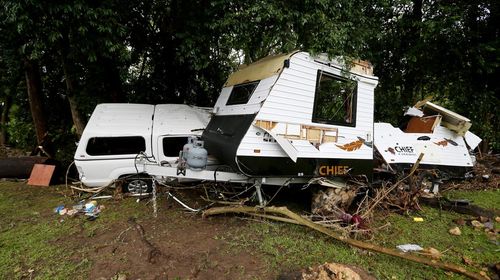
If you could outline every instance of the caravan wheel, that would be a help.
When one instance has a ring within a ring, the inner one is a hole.
[[[131,179],[127,181],[126,186],[126,191],[127,191],[132,194],[136,194],[149,193],[152,191],[152,184],[150,179],[142,178],[140,179]]]

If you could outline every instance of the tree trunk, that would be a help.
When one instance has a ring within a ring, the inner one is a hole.
[[[7,131],[6,127],[8,122],[8,113],[10,109],[10,99],[11,99],[8,95],[3,105],[0,120],[0,146],[2,146],[7,145],[8,141],[7,136]]]
[[[75,94],[74,87],[74,83],[72,78],[69,73],[67,62],[64,54],[62,56],[63,73],[64,72],[66,86],[67,88],[67,96],[69,103],[70,108],[73,122],[78,138],[80,138],[83,133],[84,127],[85,129],[85,124],[81,116],[76,99]]]
[[[0,178],[29,178],[31,171],[33,168],[34,164],[45,164],[54,163],[46,157],[36,156],[30,156],[28,157],[20,157],[0,158]]]
[[[404,106],[410,106],[418,99],[422,98],[421,82],[423,78],[423,74],[421,70],[421,58],[415,50],[417,49],[421,39],[421,28],[423,12],[422,13],[423,4],[423,0],[412,0],[413,8],[411,14],[409,14],[407,19],[409,26],[402,38],[404,49],[403,48],[404,54],[408,60],[405,71],[404,95],[402,99]],[[415,55],[415,61],[412,61],[411,56]]]
[[[37,141],[38,144],[41,144],[45,136],[48,131],[46,117],[43,110],[42,93],[41,79],[39,70],[37,62],[26,58],[24,61],[24,67],[26,79],[29,102],[36,133]]]

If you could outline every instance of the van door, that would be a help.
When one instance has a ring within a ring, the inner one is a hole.
[[[158,137],[158,159],[161,165],[167,165],[175,163],[178,160],[180,151],[182,151],[183,147],[188,141],[188,135],[163,135]]]

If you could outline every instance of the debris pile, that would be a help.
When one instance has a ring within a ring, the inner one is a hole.
[[[90,201],[86,203],[82,199],[78,204],[74,205],[70,208],[67,208],[63,205],[58,205],[53,211],[61,216],[68,216],[72,217],[76,215],[82,215],[87,216],[87,220],[91,221],[97,219],[102,210],[105,208],[104,205],[98,205],[95,200]]]
[[[463,190],[475,190],[498,189],[500,186],[500,154],[495,154],[493,155],[485,155],[482,157],[477,159],[472,171],[466,177],[466,179],[451,180],[443,184],[443,189],[446,190],[458,189]]]

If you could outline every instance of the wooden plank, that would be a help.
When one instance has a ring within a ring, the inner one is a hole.
[[[293,162],[297,162],[298,154],[297,156],[298,152],[295,148],[290,141],[274,133],[273,131],[262,128],[261,128],[274,138],[279,145],[283,150],[289,157]]]
[[[28,181],[28,185],[39,186],[49,186],[50,184],[51,179],[55,169],[55,165],[35,164],[32,170],[30,177]]]

